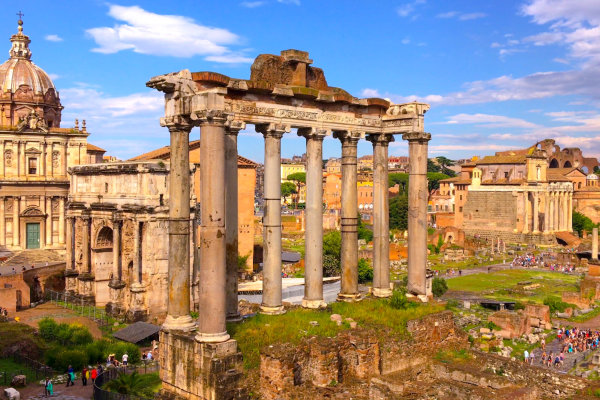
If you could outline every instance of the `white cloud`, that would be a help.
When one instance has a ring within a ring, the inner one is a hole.
[[[468,114],[462,113],[449,117],[447,124],[474,124],[491,128],[503,127],[526,128],[536,128],[540,126],[538,125],[522,119],[508,117],[500,115],[484,114],[480,113],[476,114]]]
[[[300,0],[277,0],[278,3],[287,4],[291,4],[299,6],[300,4]]]
[[[259,7],[265,4],[265,2],[263,1],[244,1],[239,4],[242,6],[248,8],[254,8]]]
[[[64,40],[59,36],[55,34],[49,34],[45,36],[45,40],[55,42],[60,42]]]
[[[410,42],[410,40],[407,36],[406,38],[402,39],[401,43],[406,45],[407,44],[411,43]]]
[[[373,97],[381,97],[380,93],[375,89],[366,88],[361,91],[361,96],[366,97],[364,98]]]
[[[397,12],[400,17],[407,17],[411,16],[415,17],[415,12],[418,6],[425,3],[427,1],[423,0],[416,0],[411,2],[405,3],[399,6],[396,10]]]
[[[98,46],[91,50],[99,53],[110,54],[125,50],[132,50],[137,53],[162,56],[185,57],[199,56],[213,57],[212,61],[219,62],[248,62],[249,59],[228,48],[229,45],[238,44],[241,40],[239,36],[225,29],[204,26],[185,16],[173,15],[161,15],[147,11],[138,6],[128,6],[110,5],[108,14],[116,20],[124,22],[116,24],[112,27],[103,27],[91,28],[86,31],[94,40]]]
[[[436,15],[437,18],[448,19],[452,18],[456,18],[461,21],[473,20],[483,18],[487,16],[487,14],[481,12],[465,13],[461,13],[457,11],[448,11],[450,12],[441,13]]]
[[[48,75],[53,81],[59,79],[61,76],[57,74],[53,73],[49,73]]]

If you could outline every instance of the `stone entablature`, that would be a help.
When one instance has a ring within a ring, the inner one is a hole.
[[[169,164],[162,161],[147,161],[81,165],[69,168],[71,179],[71,189],[67,214],[69,243],[66,280],[68,290],[92,302],[97,306],[105,306],[110,313],[124,315],[130,320],[152,318],[160,323],[166,315],[167,302],[168,264]],[[195,198],[191,197],[189,203],[190,210],[195,208]],[[195,219],[191,218],[189,226],[192,230]],[[195,253],[191,252],[190,267]]]

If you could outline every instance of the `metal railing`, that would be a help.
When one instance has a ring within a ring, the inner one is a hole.
[[[11,384],[13,378],[18,375],[28,375],[34,377],[36,382],[47,377],[52,379],[55,375],[55,371],[50,367],[40,362],[16,353],[10,356],[14,362],[22,365],[26,368],[15,371],[4,371],[0,370],[0,382],[3,386],[7,386]]]
[[[96,379],[93,386],[93,400],[148,400],[145,398],[127,394],[123,394],[109,391],[101,388],[107,383],[117,378],[122,374],[130,374],[134,372],[141,374],[156,372],[160,369],[157,361],[150,362],[144,362],[144,365],[110,368],[104,370]]]
[[[45,290],[45,300],[64,308],[72,310],[82,316],[87,317],[93,320],[101,326],[106,326],[111,324],[110,322],[112,318],[103,310],[99,309],[94,305],[77,296],[71,295],[65,292],[58,292],[50,290]]]

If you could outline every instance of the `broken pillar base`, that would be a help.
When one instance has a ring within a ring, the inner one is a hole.
[[[392,295],[392,289],[388,288],[373,288],[372,291],[372,293],[374,297],[383,298],[391,297]]]
[[[136,310],[128,310],[126,314],[126,321],[131,322],[146,321],[148,317],[148,313],[147,310],[138,309]]]
[[[234,314],[228,314],[226,318],[226,322],[233,323],[241,322],[243,319],[243,318],[239,312],[238,312]]]
[[[303,299],[301,304],[303,308],[314,309],[322,309],[327,307],[327,304],[321,299],[317,300],[313,300]]]
[[[195,322],[190,315],[187,315],[176,317],[169,315],[168,314],[162,326],[162,330],[171,331],[189,332],[194,330],[198,327]]]
[[[363,300],[364,297],[359,293],[353,294],[349,294],[339,293],[337,297],[337,301],[348,302],[357,302]]]
[[[237,347],[237,341],[231,340],[219,343],[200,343],[195,339],[193,334],[161,330],[159,355],[160,367],[160,376],[163,383],[162,388],[161,398],[179,398],[195,400],[247,400],[247,395],[240,385],[243,372],[242,365],[242,356]]]
[[[275,307],[267,306],[261,304],[259,312],[262,314],[269,315],[280,315],[285,313],[286,312],[283,306],[279,306]]]

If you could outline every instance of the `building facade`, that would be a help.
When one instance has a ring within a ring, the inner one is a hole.
[[[74,128],[60,128],[62,107],[59,94],[49,76],[31,61],[30,40],[23,32],[22,26],[23,22],[19,20],[18,33],[11,37],[10,59],[0,66],[0,246],[15,251],[27,249],[50,249],[64,252],[66,240],[65,229],[65,207],[69,189],[68,168],[74,165],[89,162],[90,157],[102,156],[103,150],[95,147],[89,152],[87,140],[88,134],[84,120],[80,128],[76,120]]]
[[[112,315],[124,315],[131,321],[150,319],[161,322],[167,311],[168,259],[168,241],[167,228],[169,211],[169,165],[161,161],[141,161],[83,165],[70,168],[71,184],[67,215],[67,231],[68,243],[66,275],[66,290],[99,307],[105,307]],[[189,226],[194,227],[195,197],[190,198],[190,209],[193,215]],[[191,251],[190,271],[195,271],[193,260],[196,252]],[[195,235],[191,235],[190,247],[195,250]]]

